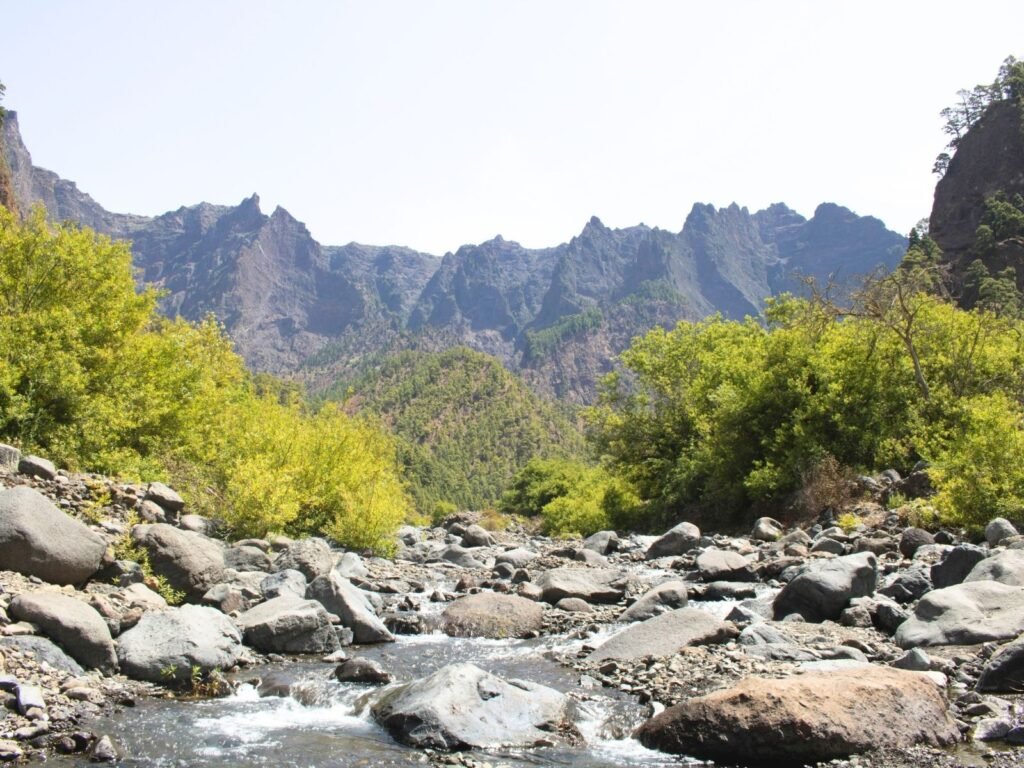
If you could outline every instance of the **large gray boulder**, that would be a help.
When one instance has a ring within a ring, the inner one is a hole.
[[[1024,693],[1024,634],[1015,640],[1001,647],[986,663],[982,671],[976,686],[979,691],[1007,693]]]
[[[264,653],[317,654],[328,654],[340,649],[340,643],[329,616],[323,605],[314,600],[304,600],[286,595],[262,603],[241,614],[235,621],[247,644]]]
[[[700,528],[688,522],[681,522],[664,534],[650,545],[645,556],[648,560],[664,557],[682,555],[697,545],[701,537]]]
[[[259,588],[265,599],[269,600],[287,594],[300,598],[305,598],[308,587],[307,579],[301,572],[293,569],[286,569],[266,576],[260,581]]]
[[[1024,550],[1005,550],[978,562],[964,579],[964,583],[979,581],[994,581],[1015,586],[1024,586]]]
[[[467,527],[463,533],[461,543],[463,547],[470,548],[490,546],[495,543],[495,539],[493,535],[485,529],[475,523]]]
[[[326,541],[320,538],[312,537],[291,542],[274,562],[274,570],[278,572],[289,569],[301,571],[310,583],[320,576],[329,574],[334,566],[334,559],[329,546]]]
[[[553,605],[565,597],[576,597],[591,603],[615,603],[623,597],[625,589],[621,582],[623,574],[614,569],[588,568],[574,568],[564,567],[549,570],[541,574],[534,582],[541,591],[541,599]]]
[[[591,653],[588,659],[594,661],[609,659],[620,660],[633,660],[648,656],[664,657],[673,655],[686,646],[711,644],[725,641],[738,634],[734,625],[720,621],[708,612],[691,608],[681,608],[632,625],[613,636]]]
[[[757,541],[773,542],[779,540],[782,536],[785,530],[781,522],[769,517],[761,517],[756,520],[751,532],[751,538]]]
[[[35,592],[18,595],[11,603],[9,610],[11,616],[17,620],[30,622],[38,626],[45,635],[62,646],[70,656],[87,668],[97,669],[107,674],[115,673],[118,665],[113,641],[108,625],[94,608],[83,601],[61,594],[49,592]]]
[[[618,621],[623,622],[643,621],[675,609],[686,607],[688,602],[688,591],[685,582],[674,580],[656,586],[644,594],[632,605],[619,615]]]
[[[962,583],[966,577],[977,564],[989,556],[990,552],[982,547],[970,544],[961,544],[946,552],[942,560],[931,566],[931,580],[935,589],[940,589]]]
[[[439,554],[440,559],[454,564],[460,567],[470,569],[483,569],[484,563],[477,559],[474,554],[474,550],[468,549],[459,544],[453,543],[442,550]]]
[[[549,743],[570,728],[567,711],[568,701],[564,695],[550,688],[522,680],[505,680],[467,663],[446,666],[426,678],[386,688],[371,705],[372,715],[395,739],[414,748],[450,750],[527,747]]]
[[[524,567],[538,556],[536,552],[531,551],[524,548],[516,548],[499,553],[495,558],[495,564],[507,563],[517,569]]]
[[[1018,535],[1018,532],[1013,524],[1004,518],[995,518],[987,524],[985,531],[985,537],[988,544],[993,547],[998,546],[1003,539],[1009,538]]]
[[[349,627],[353,633],[353,642],[360,644],[368,644],[394,641],[394,637],[377,615],[368,597],[347,579],[332,571],[326,575],[318,577],[311,582],[306,593],[307,598],[318,601],[329,612],[338,616],[344,626]]]
[[[198,533],[179,529],[171,525],[158,523],[147,525],[136,525],[131,532],[133,540],[146,549],[150,564],[156,574],[164,577],[172,588],[184,592],[187,600],[197,603],[211,587],[223,581],[225,568],[222,546],[216,541]]]
[[[272,564],[268,555],[260,548],[253,546],[236,546],[224,550],[223,555],[225,566],[239,571],[254,572],[252,571],[271,572]]]
[[[991,641],[1009,640],[1024,632],[1024,588],[993,581],[974,581],[930,592],[919,601],[912,616],[898,627],[894,638],[897,645],[904,649],[919,646],[950,645],[971,645]]]
[[[185,505],[183,498],[175,491],[163,483],[157,482],[153,482],[148,485],[145,496],[145,500],[153,502],[167,512],[176,513],[181,511]]]
[[[806,621],[817,622],[837,619],[853,598],[871,595],[875,589],[877,581],[877,559],[873,553],[862,552],[828,560],[815,562],[805,571],[790,581],[777,596],[773,604],[774,614],[777,620],[791,614],[800,614]]]
[[[52,480],[57,476],[57,471],[53,462],[47,459],[33,455],[25,455],[20,458],[18,465],[18,472],[25,475],[36,477],[45,480]]]
[[[617,551],[620,545],[620,539],[615,531],[606,530],[597,532],[583,540],[583,548],[596,552],[601,555],[607,555]]]
[[[814,672],[782,679],[748,678],[731,688],[688,700],[668,709],[642,725],[635,735],[645,746],[667,752],[729,763],[762,763],[796,765],[843,758],[880,747],[905,748],[917,745],[946,746],[959,741],[959,730],[948,712],[944,695],[930,679],[920,673],[863,665],[855,669]]]
[[[0,491],[0,568],[39,578],[54,584],[78,584],[84,582],[98,570],[106,548],[106,542],[82,523],[68,516],[37,491],[27,487],[17,487]]]
[[[239,631],[225,615],[213,608],[193,605],[185,605],[170,610],[146,613],[134,627],[118,637],[117,653],[123,673],[133,678],[158,683],[185,682],[190,679],[194,667],[205,675],[216,669],[225,670],[236,665],[243,650]]]
[[[528,637],[542,629],[544,610],[538,603],[520,596],[488,592],[482,592],[460,598],[449,604],[442,615],[442,629],[447,635],[462,637],[482,637],[495,639]]]
[[[696,557],[696,565],[704,582],[727,581],[753,581],[755,577],[751,563],[744,557],[736,552],[714,548],[708,548]]]

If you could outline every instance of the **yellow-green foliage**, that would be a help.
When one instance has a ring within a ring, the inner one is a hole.
[[[351,547],[387,550],[390,535],[410,510],[398,472],[393,441],[373,422],[349,418],[331,405],[314,414],[305,410],[295,389],[262,376],[250,377],[221,328],[213,319],[197,324],[157,317],[155,293],[135,291],[128,247],[75,226],[47,224],[40,208],[24,223],[0,209],[0,438],[46,454],[65,466],[176,483],[196,510],[221,518],[236,535],[262,535],[274,531],[326,534]]]

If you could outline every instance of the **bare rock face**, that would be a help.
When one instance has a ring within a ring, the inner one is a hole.
[[[801,764],[843,758],[884,745],[901,748],[917,745],[946,746],[959,740],[959,730],[948,712],[944,694],[923,674],[879,667],[863,666],[854,669],[805,674],[784,679],[748,678],[732,688],[685,701],[650,719],[635,734],[645,746],[663,751],[726,762],[773,762]]]
[[[106,546],[104,540],[82,523],[61,511],[39,492],[27,487],[0,490],[0,562],[3,568],[39,578],[54,584],[77,584],[85,581],[99,569]]]
[[[446,634],[453,636],[495,638],[522,638],[540,630],[543,623],[543,608],[536,602],[514,595],[482,592],[457,599],[448,606],[442,615],[442,626]]]

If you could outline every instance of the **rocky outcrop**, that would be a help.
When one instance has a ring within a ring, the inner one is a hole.
[[[750,678],[729,689],[692,699],[668,709],[643,725],[635,735],[646,746],[668,752],[717,761],[807,763],[843,758],[880,747],[939,746],[954,744],[959,738],[959,731],[936,684],[920,674],[863,665],[853,670],[806,674],[781,680]]]
[[[372,703],[372,716],[397,740],[414,748],[447,750],[510,747],[528,747],[556,742],[568,727],[567,698],[551,688],[520,680],[504,680],[471,664],[454,664],[442,668],[426,678],[388,688]]]
[[[37,491],[26,487],[0,490],[0,561],[4,568],[40,578],[53,584],[77,584],[83,582],[98,571],[106,546],[104,540],[79,521],[70,517],[55,507],[52,502]]]

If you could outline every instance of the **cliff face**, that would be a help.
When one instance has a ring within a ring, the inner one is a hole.
[[[264,215],[255,195],[236,206],[194,205],[151,218],[110,213],[70,182],[32,164],[13,113],[4,125],[4,150],[16,195],[23,208],[41,201],[53,218],[74,220],[111,236],[129,239],[141,280],[165,289],[162,311],[195,320],[212,312],[223,323],[250,367],[277,373],[299,372],[314,379],[355,372],[365,356],[384,349],[442,349],[461,344],[499,357],[508,368],[520,371],[537,391],[584,403],[593,398],[597,381],[632,338],[654,326],[698,319],[716,311],[733,318],[759,314],[765,296],[798,286],[794,274],[846,278],[896,264],[907,246],[904,238],[885,229],[880,221],[825,203],[809,221],[780,203],[753,214],[735,204],[723,209],[695,204],[679,233],[641,226],[613,230],[594,217],[573,240],[552,248],[530,250],[500,237],[478,245],[467,245],[440,259],[405,248],[360,245],[320,246],[303,224],[281,208]]]
[[[937,184],[929,224],[930,235],[936,241],[952,270],[954,282],[961,283],[966,267],[979,255],[992,273],[1013,265],[1017,271],[1018,287],[1024,288],[1024,244],[1013,240],[997,243],[991,251],[981,254],[974,251],[976,233],[984,215],[986,199],[1001,191],[1009,196],[1024,194],[1024,123],[1020,104],[1008,100],[994,102],[962,138],[944,176]]]

